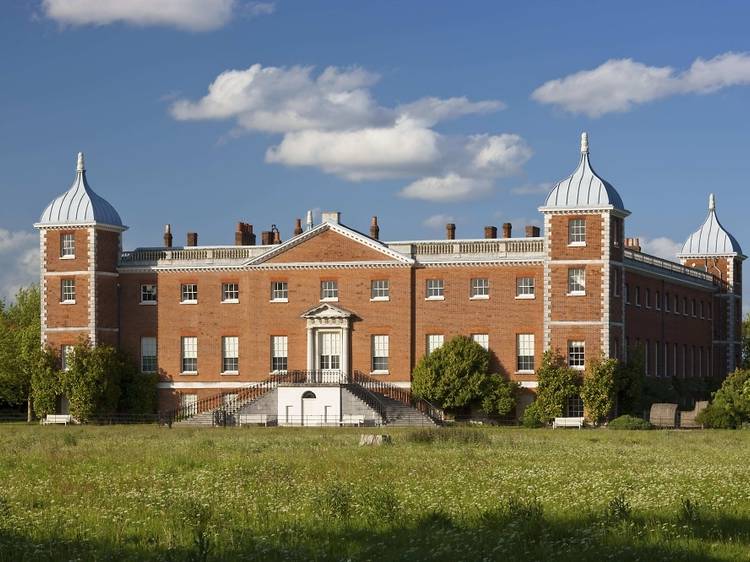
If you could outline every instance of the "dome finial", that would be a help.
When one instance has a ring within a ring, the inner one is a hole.
[[[589,147],[588,136],[587,132],[582,132],[581,137],[581,153],[587,154],[589,151]]]
[[[715,211],[716,207],[715,201],[715,197],[713,193],[711,193],[709,197],[709,211]]]
[[[85,171],[84,160],[84,156],[83,152],[78,152],[77,161],[77,171],[80,172]]]

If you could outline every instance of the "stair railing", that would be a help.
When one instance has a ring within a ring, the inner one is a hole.
[[[444,411],[423,398],[414,396],[410,389],[399,387],[393,384],[373,377],[359,371],[354,371],[351,377],[352,382],[364,388],[369,390],[399,401],[414,408],[434,421],[441,424],[444,420]]]

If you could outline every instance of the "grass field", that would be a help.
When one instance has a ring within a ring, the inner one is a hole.
[[[273,429],[171,429],[152,427],[34,427],[18,424],[0,426],[0,560],[472,560],[750,560],[750,432],[695,431],[691,432],[656,431],[479,429],[445,430],[390,430],[394,444],[382,447],[358,447],[359,430]]]

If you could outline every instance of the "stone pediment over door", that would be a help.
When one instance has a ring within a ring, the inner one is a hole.
[[[350,322],[355,316],[352,312],[337,306],[327,303],[321,303],[303,313],[301,317],[307,320],[307,324],[311,327],[316,326],[348,326]]]

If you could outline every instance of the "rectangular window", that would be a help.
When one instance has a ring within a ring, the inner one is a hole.
[[[699,305],[700,311],[700,318],[703,319],[705,318],[705,314],[704,301],[700,301],[700,307]]]
[[[629,304],[631,303],[630,296],[630,288],[628,283],[626,283],[625,286],[625,296],[626,304],[630,305]]]
[[[426,282],[426,299],[433,299],[442,300],[444,297],[444,284],[442,279],[428,279]]]
[[[239,303],[239,283],[222,283],[222,303]]]
[[[673,350],[672,371],[672,376],[676,377],[678,372],[677,368],[678,356],[678,344],[674,343],[673,346]]]
[[[585,295],[585,269],[581,268],[572,268],[568,270],[568,295]]]
[[[239,353],[239,344],[237,336],[224,336],[222,339],[222,373],[237,373],[238,371],[239,359],[238,361]]]
[[[710,321],[712,318],[712,302],[709,302],[707,305],[707,316]]]
[[[645,300],[645,304],[646,308],[651,308],[651,300],[650,289],[646,287],[644,296]]]
[[[62,345],[60,354],[61,362],[61,369],[66,372],[69,368],[69,360],[72,353],[75,347],[71,345]]]
[[[620,297],[620,285],[621,281],[620,277],[621,273],[618,268],[612,268],[612,293],[614,297]]]
[[[282,302],[288,302],[288,283],[284,281],[275,281],[271,283],[271,301]]]
[[[155,337],[141,337],[141,372],[146,373],[152,373],[157,371],[157,342]]]
[[[197,373],[198,345],[197,337],[181,337],[182,355],[182,363],[181,367],[183,373]]]
[[[635,304],[638,308],[639,307],[641,306],[640,295],[640,287],[636,285],[635,290],[634,296]]]
[[[569,245],[585,245],[586,241],[585,220],[583,219],[570,219],[568,225]]]
[[[692,317],[696,317],[697,315],[696,299],[692,299],[691,304],[691,313]]]
[[[689,315],[688,314],[688,301],[687,297],[683,297],[682,306],[682,314],[685,316]]]
[[[522,372],[533,372],[535,367],[534,363],[535,349],[535,338],[534,334],[517,334],[517,371]]]
[[[679,314],[679,297],[680,296],[676,295],[674,297],[674,314]]]
[[[584,404],[582,399],[577,396],[567,398],[565,412],[567,417],[584,417]]]
[[[338,286],[337,281],[333,280],[327,280],[321,281],[320,290],[321,300],[338,301]]]
[[[654,372],[655,376],[660,377],[661,373],[659,358],[659,354],[660,344],[658,340],[654,342]]]
[[[389,300],[390,293],[389,280],[371,280],[371,300],[380,300],[384,301]]]
[[[489,350],[489,338],[488,334],[473,334],[472,337],[473,341],[477,343],[486,350]]]
[[[444,335],[430,334],[427,337],[427,354],[431,353],[435,350],[443,345],[444,339]]]
[[[271,336],[271,368],[272,372],[285,372],[288,368],[288,336]]]
[[[470,293],[470,299],[489,299],[489,280],[486,278],[471,278]]]
[[[140,303],[145,304],[156,304],[157,300],[157,284],[143,284],[139,287],[141,288],[140,297]]]
[[[197,284],[181,284],[181,303],[186,303],[190,304],[197,303],[198,295],[198,288]]]
[[[532,277],[521,277],[516,279],[516,298],[535,298],[535,279]]]
[[[660,291],[656,291],[655,295],[655,299],[654,301],[656,310],[661,310],[662,304],[661,299],[661,295]]]
[[[372,364],[371,366],[372,372],[387,372],[389,368],[389,335],[374,335],[372,338]]]
[[[665,312],[670,312],[670,297],[669,293],[665,293],[664,300],[664,308]]]
[[[75,235],[72,233],[65,233],[61,234],[60,257],[66,259],[73,259],[75,256]]]
[[[644,357],[644,371],[647,376],[651,374],[649,369],[650,365],[650,360],[649,362],[650,354],[650,340],[645,340]]]
[[[568,341],[568,364],[571,368],[581,370],[585,367],[585,341]]]
[[[61,282],[61,302],[66,303],[75,303],[76,299],[75,283],[75,279],[62,279]]]

